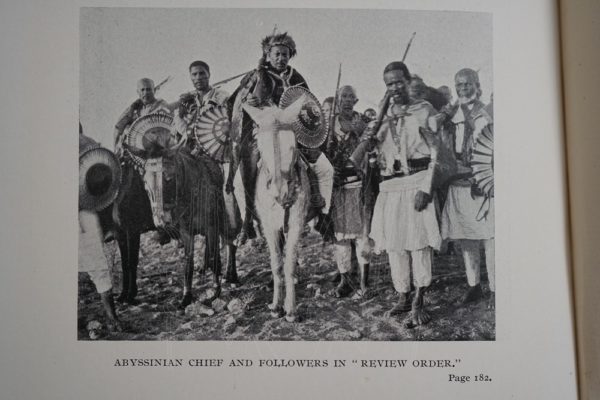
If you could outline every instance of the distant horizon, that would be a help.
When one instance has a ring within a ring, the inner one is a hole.
[[[359,100],[355,109],[361,113],[368,108],[376,108],[385,91],[381,73],[388,62],[401,59],[412,33],[417,32],[406,61],[411,73],[418,74],[431,87],[448,86],[456,98],[453,79],[459,69],[468,67],[479,71],[483,101],[487,103],[493,90],[492,15],[487,13],[347,9],[237,9],[215,8],[84,8],[80,11],[80,120],[87,135],[112,148],[113,127],[120,114],[137,98],[136,83],[139,78],[149,77],[157,84],[168,76],[174,77],[156,95],[170,102],[176,101],[181,93],[193,90],[187,69],[192,60],[203,60],[209,64],[211,71],[211,84],[255,68],[261,55],[260,41],[277,27],[279,32],[288,32],[296,42],[298,55],[290,60],[290,65],[299,71],[307,81],[311,91],[321,100],[334,94],[339,64],[343,63],[341,86],[349,84],[356,88]],[[239,78],[220,87],[231,93],[239,84]]]

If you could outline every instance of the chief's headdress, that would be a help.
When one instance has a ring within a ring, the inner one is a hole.
[[[294,57],[297,53],[296,49],[296,45],[292,37],[286,33],[274,33],[264,38],[261,43],[264,56],[268,53],[272,47],[277,46],[284,46],[289,48],[290,52],[290,58]]]

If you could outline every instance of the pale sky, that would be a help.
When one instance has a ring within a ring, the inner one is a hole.
[[[375,108],[385,91],[381,73],[387,63],[401,59],[411,35],[417,33],[406,60],[410,72],[421,75],[429,86],[449,85],[454,95],[453,75],[461,68],[468,67],[478,70],[483,91],[482,100],[487,103],[492,89],[492,15],[484,13],[442,12],[390,10],[296,9],[120,8],[82,8],[80,24],[80,117],[85,133],[112,149],[112,133],[115,122],[124,109],[137,98],[136,83],[139,78],[148,77],[157,83],[170,75],[174,78],[160,90],[157,96],[171,102],[177,100],[180,94],[193,89],[188,74],[188,65],[195,60],[203,60],[211,66],[211,82],[216,82],[255,68],[261,54],[260,41],[272,32],[275,24],[281,32],[289,32],[296,42],[298,53],[290,62],[306,79],[312,92],[321,100],[334,94],[339,63],[343,63],[341,85],[349,84],[356,88],[359,99],[356,110],[361,112],[368,107]],[[240,82],[236,80],[221,87],[231,93]]]

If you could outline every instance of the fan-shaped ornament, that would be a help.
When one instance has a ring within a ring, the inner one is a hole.
[[[84,210],[99,211],[110,205],[116,198],[118,194],[121,181],[121,170],[119,162],[115,155],[110,151],[97,145],[96,147],[88,146],[84,151],[80,152],[79,161],[79,209]]]
[[[230,124],[226,107],[220,106],[216,106],[207,110],[199,116],[194,123],[190,124],[188,130],[190,130],[198,144],[210,157],[219,162],[224,162],[228,158],[230,142]]]
[[[279,105],[280,108],[284,109],[291,105],[301,96],[306,95],[306,100],[302,107],[297,119],[292,125],[292,130],[294,131],[297,141],[304,146],[310,148],[317,148],[325,142],[327,135],[327,120],[324,115],[321,105],[315,95],[303,87],[294,86],[289,88],[282,94]]]
[[[491,123],[486,125],[476,139],[473,149],[471,163],[471,167],[473,171],[473,176],[475,183],[487,198],[493,194],[494,182],[494,167],[493,134],[493,124]]]
[[[170,114],[164,113],[153,113],[141,117],[134,121],[128,131],[124,140],[124,143],[131,148],[136,150],[152,152],[158,148],[167,149],[172,139],[171,133],[173,118]]]

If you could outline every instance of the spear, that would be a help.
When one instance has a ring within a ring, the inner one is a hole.
[[[334,96],[332,107],[330,112],[328,129],[327,150],[329,150],[329,147],[333,133],[333,127],[335,120],[335,111],[338,97],[338,93],[340,84],[342,69],[342,65],[340,62],[338,73],[336,88]]]
[[[402,62],[405,62],[405,60],[414,38],[416,34],[414,31],[411,37],[405,50],[404,54],[402,58]]]

